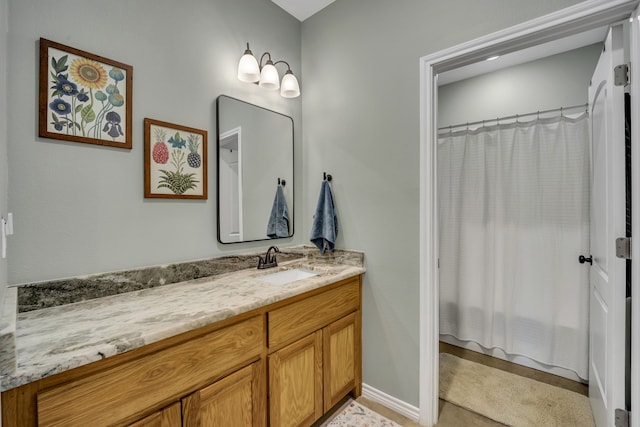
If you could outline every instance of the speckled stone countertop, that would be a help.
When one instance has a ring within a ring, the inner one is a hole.
[[[223,257],[221,262],[228,264],[225,271],[204,277],[107,296],[17,313],[15,342],[15,370],[1,377],[1,391],[7,390],[39,379],[118,354],[264,306],[323,286],[337,281],[364,273],[363,252],[339,250],[322,255],[313,246],[300,246],[284,249],[278,255],[279,267],[259,271],[255,267],[255,254],[237,257],[235,272],[230,257]],[[316,276],[280,285],[273,285],[261,280],[260,276],[295,267],[301,267],[319,272]],[[246,257],[252,257],[252,269],[245,266]]]
[[[132,270],[114,272],[22,285],[18,286],[18,312],[24,312],[83,301],[103,297],[206,277],[211,277],[248,268],[257,267],[257,256],[262,254],[253,253],[228,256],[216,258],[141,268]],[[283,249],[278,255],[278,262],[301,258],[305,255],[300,250],[306,247]]]

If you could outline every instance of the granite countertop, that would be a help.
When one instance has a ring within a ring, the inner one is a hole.
[[[183,333],[323,286],[334,282],[364,273],[363,253],[354,251],[336,251],[322,256],[317,249],[305,245],[281,250],[285,254],[294,254],[283,263],[279,254],[279,267],[263,270],[248,268],[240,260],[235,266],[242,269],[235,271],[227,256],[220,258],[227,267],[213,275],[102,297],[18,313],[16,319],[14,369],[1,377],[1,391],[9,389]],[[273,285],[261,280],[260,276],[296,267],[314,270],[319,275],[281,285]],[[255,253],[247,256],[255,259]]]

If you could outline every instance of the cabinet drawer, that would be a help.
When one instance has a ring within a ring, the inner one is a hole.
[[[38,393],[37,398],[38,425],[93,426],[121,424],[125,421],[134,421],[139,413],[164,401],[176,398],[231,370],[259,357],[262,351],[264,335],[264,322],[260,315],[224,328],[133,361],[127,362],[93,375]]]
[[[273,349],[293,341],[319,329],[351,312],[360,308],[360,281],[357,277],[350,280],[341,286],[274,310],[268,313],[268,346]]]

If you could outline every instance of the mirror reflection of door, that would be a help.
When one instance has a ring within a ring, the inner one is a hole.
[[[220,161],[219,165],[220,169],[220,181],[219,185],[220,191],[219,197],[221,202],[220,207],[220,233],[225,242],[239,242],[243,240],[242,201],[242,167],[241,144],[241,128],[236,128],[220,135]]]

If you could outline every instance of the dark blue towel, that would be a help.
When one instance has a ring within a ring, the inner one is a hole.
[[[327,180],[323,180],[313,220],[310,236],[311,242],[315,244],[322,254],[325,250],[334,251],[335,243],[338,233],[338,224],[332,192],[329,182]]]
[[[282,186],[278,184],[267,228],[267,236],[271,238],[278,238],[289,237],[289,218],[288,209],[284,195]]]

